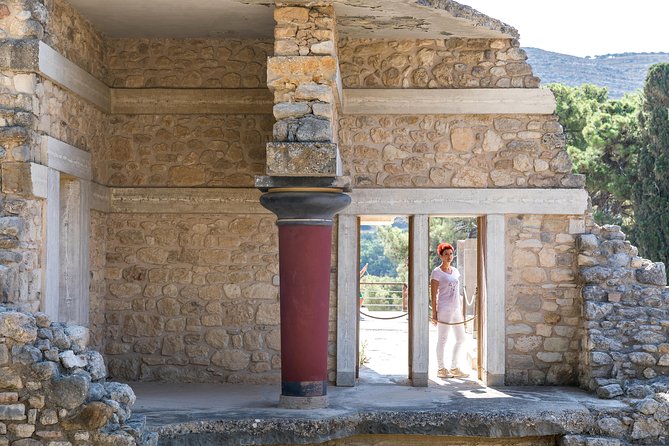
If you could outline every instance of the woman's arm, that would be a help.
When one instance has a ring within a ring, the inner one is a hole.
[[[432,313],[431,318],[433,325],[436,325],[438,320],[437,317],[437,295],[439,284],[438,280],[432,279],[431,282],[431,295]]]

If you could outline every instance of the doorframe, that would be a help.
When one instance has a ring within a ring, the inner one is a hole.
[[[411,279],[412,302],[416,323],[412,324],[412,385],[427,386],[429,348],[428,335],[428,289],[420,284],[421,277],[427,280],[428,239],[427,226],[428,216],[477,216],[485,218],[485,272],[486,296],[480,308],[482,349],[479,353],[481,366],[479,370],[480,378],[484,385],[504,385],[505,368],[506,318],[505,304],[506,286],[506,243],[505,230],[506,214],[565,215],[583,216],[587,208],[588,193],[582,189],[410,189],[355,189],[351,194],[353,203],[338,215],[337,260],[337,339],[336,386],[354,386],[357,337],[357,306],[358,258],[357,215],[408,215],[418,224],[411,235],[413,248],[412,263],[415,273]]]

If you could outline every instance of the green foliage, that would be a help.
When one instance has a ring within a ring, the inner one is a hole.
[[[437,246],[443,242],[449,243],[457,249],[456,242],[459,240],[466,239],[475,234],[476,226],[476,218],[456,218],[434,217],[429,219],[429,229],[430,265],[436,266],[440,264],[440,259],[437,254]]]
[[[384,255],[392,262],[396,265],[396,269],[397,275],[402,281],[406,281],[408,277],[408,257],[409,253],[408,246],[408,230],[393,226],[381,226],[378,230],[378,236],[383,246]]]
[[[381,240],[379,239],[377,231],[366,231],[361,233],[360,248],[360,262],[361,266],[368,264],[367,274],[375,276],[395,276],[397,269],[397,264],[384,255],[384,247]]]
[[[632,206],[632,187],[635,182],[637,155],[640,145],[640,138],[637,115],[640,109],[641,100],[639,94],[629,94],[620,99],[609,99],[606,88],[589,85],[578,87],[569,87],[557,84],[553,84],[548,87],[554,92],[557,102],[557,113],[567,135],[567,150],[571,157],[574,171],[586,175],[586,188],[592,199],[595,220],[601,224],[617,224],[622,226],[626,232],[630,232],[634,224],[634,218]]]
[[[402,309],[402,282],[398,277],[386,276],[376,276],[366,275],[360,282],[360,291],[363,298],[363,305],[371,311],[398,311]],[[394,281],[394,284],[373,284],[371,283],[390,283]]]
[[[654,64],[649,70],[644,90],[645,98],[639,120],[642,134],[642,143],[638,158],[638,179],[634,188],[634,205],[637,221],[635,239],[642,255],[656,261],[669,262],[669,177],[667,173],[669,169],[669,63]]]

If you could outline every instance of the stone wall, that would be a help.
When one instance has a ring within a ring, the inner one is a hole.
[[[18,308],[32,310],[38,309],[41,289],[40,250],[42,239],[42,200],[34,198],[30,176],[30,161],[39,144],[36,116],[40,113],[35,100],[35,75],[29,72],[31,53],[22,43],[43,37],[46,14],[44,7],[38,2],[27,2],[12,0],[0,2],[0,43],[5,54],[9,48],[13,49],[13,57],[4,57],[0,66],[0,184],[1,188],[0,201],[0,303],[9,303]]]
[[[584,231],[583,217],[528,215],[507,216],[507,276],[506,299],[506,385],[572,385],[577,383],[580,340],[582,335],[581,326],[581,303],[575,275],[576,263],[576,234]]]
[[[525,62],[527,58],[525,51],[519,48],[519,42],[514,39],[500,39],[496,40],[451,38],[443,40],[406,40],[342,39],[339,44],[339,55],[342,80],[344,88],[538,88],[540,79],[533,76],[531,67]]]
[[[201,39],[107,39],[108,54],[106,58],[107,74],[103,80],[110,86],[116,88],[262,88],[266,86],[267,57],[272,54],[272,42],[263,40]]]
[[[107,291],[106,274],[107,234],[108,227],[106,214],[98,211],[91,211],[90,220],[89,266],[90,272],[89,295],[89,316],[90,342],[91,346],[97,350],[103,351],[105,332],[105,315]]]
[[[585,333],[581,377],[583,386],[603,396],[616,396],[625,392],[631,396],[645,396],[656,382],[669,382],[669,291],[664,264],[640,258],[636,248],[628,242],[618,226],[593,227],[592,233],[580,236],[578,263],[583,284],[582,292],[584,305]]]
[[[251,215],[210,215],[110,214],[107,218],[108,231],[106,257],[106,277],[109,289],[106,305],[106,350],[111,377],[127,380],[158,380],[188,382],[273,382],[279,379],[280,360],[278,287],[274,285],[278,271],[277,235],[273,216],[261,214]]]
[[[141,420],[130,421],[131,407],[136,399],[130,386],[105,380],[107,373],[103,358],[98,352],[87,349],[88,329],[83,327],[53,323],[43,313],[34,314],[10,311],[0,305],[0,446],[17,445],[77,445],[116,446],[147,445],[156,444],[157,436],[144,433]]]
[[[97,169],[108,173],[107,183],[112,186],[197,187],[253,187],[255,175],[264,173],[265,155],[265,145],[271,138],[273,120],[271,115],[112,115],[110,119],[109,135],[103,166]]]
[[[583,186],[583,176],[571,174],[571,162],[565,148],[565,141],[562,129],[555,116],[509,115],[462,116],[454,115],[421,115],[417,116],[345,116],[340,119],[340,147],[346,175],[350,175],[355,187],[442,187],[507,188],[524,187],[547,188],[571,188]]]
[[[102,35],[77,11],[66,0],[43,0],[44,8],[48,18],[45,24],[44,42],[98,79],[104,79],[106,68],[104,61],[106,49],[106,42]],[[32,0],[36,8],[39,2]]]

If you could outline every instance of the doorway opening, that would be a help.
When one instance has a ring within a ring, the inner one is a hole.
[[[479,328],[480,312],[479,284],[483,278],[479,266],[481,259],[477,217],[451,217],[431,216],[428,223],[429,240],[428,261],[431,282],[432,271],[438,271],[442,261],[437,252],[437,248],[440,243],[450,243],[454,249],[451,265],[457,272],[459,284],[456,315],[446,316],[447,320],[441,320],[444,316],[439,312],[438,322],[429,324],[429,380],[446,386],[454,381],[480,378],[479,373],[480,332]],[[437,353],[440,332],[443,345],[440,349],[443,353],[442,364],[438,362]],[[438,376],[438,370],[442,365],[447,371],[446,376]],[[432,315],[432,299],[430,299],[430,315]],[[447,276],[453,277],[452,273]]]
[[[359,253],[358,310],[358,348],[356,377],[363,383],[385,383],[408,384],[409,374],[409,322],[410,318],[409,291],[409,218],[405,216],[384,216],[360,216],[358,222]]]

